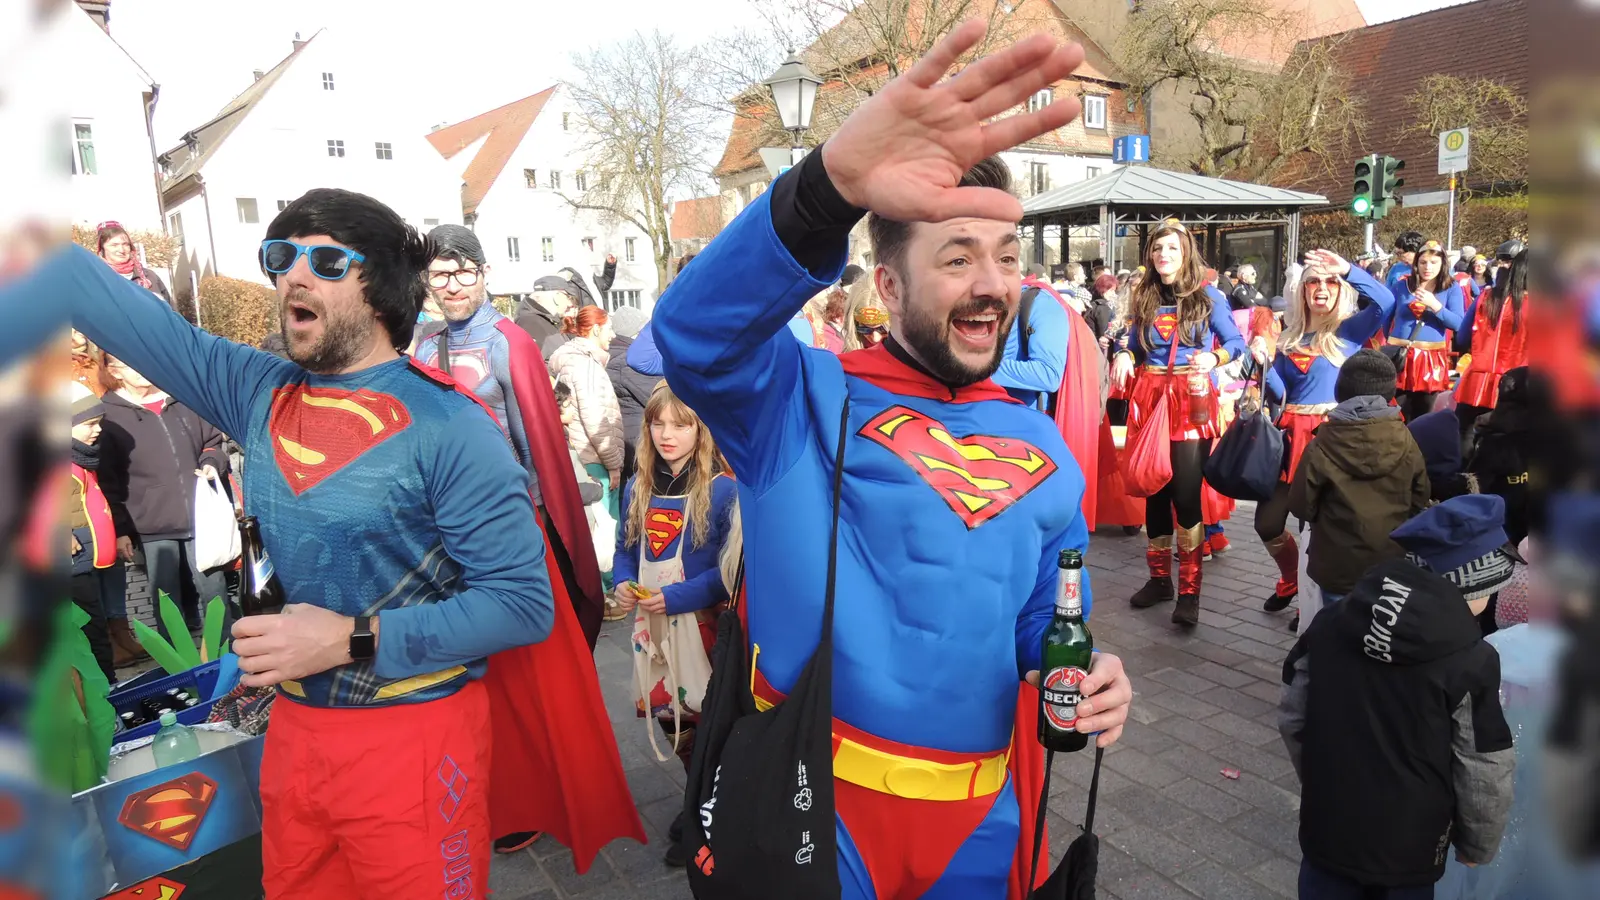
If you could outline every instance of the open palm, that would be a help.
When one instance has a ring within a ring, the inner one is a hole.
[[[1076,99],[1061,99],[1039,110],[987,121],[1025,102],[1034,93],[1071,73],[1084,57],[1075,44],[1059,45],[1047,35],[1035,35],[970,65],[955,78],[940,82],[959,56],[977,44],[985,28],[979,20],[962,24],[918,63],[855,110],[822,148],[823,161],[831,181],[848,202],[896,221],[939,221],[964,216],[1015,221],[1022,215],[1018,199],[998,189],[957,186],[963,174],[980,160],[1065,125],[1080,113]]]

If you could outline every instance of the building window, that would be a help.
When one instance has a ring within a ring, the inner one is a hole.
[[[563,111],[561,120],[562,124],[562,130],[565,131],[569,130],[569,121],[570,113]]]
[[[425,218],[423,221],[423,228],[430,228],[436,227],[440,224],[439,219],[435,218]]]
[[[324,90],[331,91],[335,89],[334,78],[333,74],[329,72],[322,72],[322,85]]]
[[[561,186],[561,173],[558,171],[552,170],[550,174],[550,188],[553,190],[560,190]]]
[[[183,224],[180,212],[174,212],[169,218],[169,232],[176,241],[180,247],[184,246],[184,239]]]
[[[1085,179],[1093,179],[1101,175],[1102,169],[1099,167],[1090,166],[1085,168]]]
[[[239,222],[245,224],[256,224],[259,220],[257,201],[253,198],[236,198],[236,204]]]
[[[554,241],[553,237],[546,236],[541,238],[541,257],[543,262],[550,263],[555,261],[554,245]]]
[[[507,257],[510,262],[520,262],[520,242],[518,237],[507,237]]]
[[[96,175],[98,170],[91,124],[86,122],[73,122],[72,174],[85,175]]]
[[[1105,130],[1107,126],[1107,97],[1103,95],[1085,95],[1083,99],[1083,120],[1085,129]]]
[[[591,237],[587,237],[580,240],[587,252],[593,253],[595,248],[595,238]]]
[[[1050,189],[1049,172],[1047,164],[1039,162],[1031,162],[1029,166],[1029,172],[1030,194],[1038,194]]]
[[[608,305],[608,310],[613,311],[625,306],[640,308],[641,294],[640,290],[612,290],[607,293]]]
[[[281,212],[285,210],[291,201],[283,200],[276,201],[278,211]]]
[[[1050,105],[1053,100],[1053,90],[1049,88],[1045,88],[1031,95],[1028,102],[1028,109],[1030,113],[1039,111]]]
[[[527,168],[524,171],[525,184],[529,188],[537,188],[537,169]]]
[[[393,160],[392,144],[388,142],[375,142],[375,146],[376,158],[380,160]]]
[[[343,140],[327,140],[327,151],[329,157],[343,158],[345,155],[345,146]]]
[[[587,190],[587,177],[584,172],[580,171],[575,173],[574,178],[576,191],[583,192]]]
[[[636,261],[636,238],[629,237],[625,239],[625,261],[631,263]]]

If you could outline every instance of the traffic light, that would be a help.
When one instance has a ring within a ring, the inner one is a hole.
[[[1380,157],[1376,154],[1371,154],[1355,162],[1353,192],[1350,209],[1356,217],[1364,219],[1372,217],[1376,199],[1378,163]]]
[[[1398,199],[1398,190],[1406,181],[1398,174],[1405,166],[1405,161],[1386,155],[1378,155],[1376,169],[1375,218],[1381,218],[1391,210]]]

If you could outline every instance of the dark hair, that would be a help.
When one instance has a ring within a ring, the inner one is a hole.
[[[1512,304],[1513,315],[1512,332],[1519,332],[1522,324],[1522,314],[1527,295],[1528,253],[1525,247],[1512,259],[1510,267],[1498,276],[1488,295],[1483,301],[1485,314],[1492,327],[1497,327],[1505,304],[1508,298]]]
[[[868,216],[868,230],[874,261],[885,266],[897,266],[902,260],[905,245],[909,239],[911,224],[890,220],[873,213]],[[988,187],[1010,192],[1012,188],[1011,172],[1007,164],[998,156],[992,156],[982,160],[967,171],[959,182],[959,187]]]
[[[450,224],[438,226],[428,233],[427,239],[434,245],[434,259],[442,259],[452,261],[462,266],[470,263],[481,267],[487,265],[487,259],[479,239],[475,233],[463,226]]]
[[[363,287],[366,303],[374,309],[390,336],[392,346],[403,351],[410,344],[417,317],[427,293],[424,271],[436,255],[432,242],[427,240],[389,207],[368,195],[337,189],[313,189],[289,204],[269,225],[264,236],[269,240],[324,234],[364,255],[358,277]],[[263,272],[275,286],[277,277],[263,268]]]
[[[132,244],[132,238],[126,228],[116,221],[107,221],[98,226],[96,232],[96,254],[103,256],[105,243],[114,237],[118,236],[127,237]]]
[[[1425,288],[1437,295],[1441,295],[1456,283],[1445,251],[1437,242],[1429,242],[1432,246],[1425,245],[1417,251],[1417,262],[1424,253],[1438,256],[1440,260],[1440,269],[1430,285],[1421,284],[1420,267],[1413,263],[1413,271],[1403,279],[1410,290]]]
[[[1401,253],[1415,253],[1421,250],[1425,240],[1424,236],[1420,232],[1413,230],[1408,230],[1397,236],[1394,246]]]
[[[1214,303],[1205,289],[1203,261],[1190,233],[1181,224],[1162,225],[1152,233],[1146,246],[1143,272],[1132,285],[1128,307],[1131,323],[1138,340],[1143,343],[1146,329],[1154,323],[1158,309],[1164,302],[1162,280],[1149,256],[1157,241],[1169,235],[1178,235],[1183,252],[1183,261],[1170,288],[1171,295],[1176,306],[1183,336],[1178,339],[1197,344],[1208,325]]]

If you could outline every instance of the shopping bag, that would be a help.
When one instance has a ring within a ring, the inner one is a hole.
[[[612,572],[615,552],[617,522],[610,514],[604,502],[585,505],[585,511],[592,519],[592,541],[600,573]]]
[[[224,490],[220,480],[197,475],[194,506],[194,549],[196,566],[201,572],[229,564],[238,559],[241,553],[240,534],[233,506]]]
[[[1282,431],[1270,420],[1264,409],[1252,404],[1245,404],[1238,416],[1213,448],[1204,466],[1204,480],[1220,494],[1238,500],[1266,501],[1273,497],[1284,471],[1285,442]]]
[[[1309,557],[1309,545],[1311,537],[1309,532],[1303,532],[1300,541],[1301,550],[1298,563],[1298,596],[1299,626],[1298,633],[1303,634],[1309,629],[1311,623],[1323,606],[1322,589],[1308,576],[1307,569]]]
[[[699,714],[703,706],[712,670],[695,613],[669,615],[650,612],[638,607],[633,631],[634,667],[636,699],[644,713],[651,746],[659,761],[665,762],[673,758],[658,746],[658,728],[649,720],[658,716],[666,718],[669,713],[674,725],[674,753],[680,743],[684,717]]]
[[[1172,477],[1170,449],[1170,404],[1168,392],[1164,390],[1154,408],[1141,424],[1133,441],[1126,453],[1123,466],[1124,483],[1128,494],[1137,497],[1151,497],[1166,486]]]

